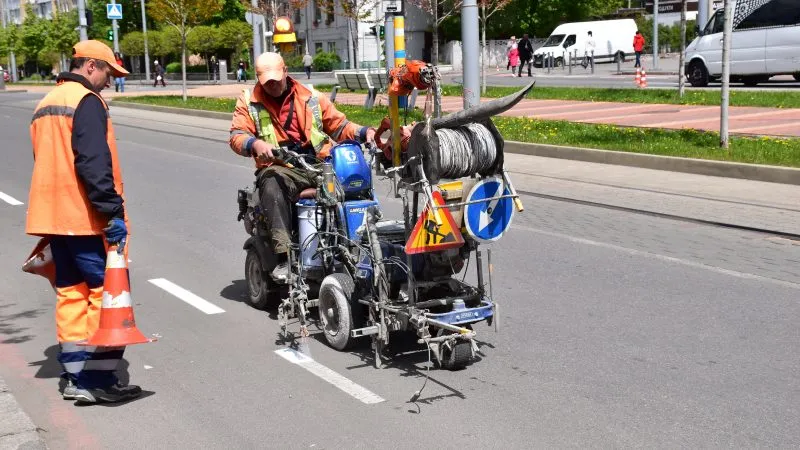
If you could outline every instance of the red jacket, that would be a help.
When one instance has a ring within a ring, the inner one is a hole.
[[[644,48],[645,44],[645,40],[643,36],[644,35],[638,34],[634,36],[633,45],[635,53],[636,52],[642,52]]]

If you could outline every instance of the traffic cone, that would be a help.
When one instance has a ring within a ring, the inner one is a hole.
[[[155,340],[146,337],[136,328],[131,299],[126,255],[118,253],[116,246],[108,250],[103,291],[103,298],[98,329],[85,345],[114,347],[151,342]]]
[[[641,68],[637,67],[636,69],[635,80],[635,84],[640,87],[641,85]]]
[[[647,88],[647,81],[646,74],[646,70],[643,68],[641,72],[641,81],[640,88]]]

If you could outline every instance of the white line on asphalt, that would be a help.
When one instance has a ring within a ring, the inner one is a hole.
[[[13,206],[23,205],[23,203],[8,195],[2,192],[0,192],[0,199]]]
[[[293,349],[286,348],[284,349],[276,350],[275,353],[290,362],[303,368],[365,404],[374,404],[386,401],[383,398],[323,365],[315,361],[311,358]]]
[[[213,314],[224,313],[225,311],[217,306],[203,299],[189,291],[163,278],[153,279],[149,280],[149,282],[157,286],[192,306],[207,314]]]
[[[521,225],[512,225],[512,228],[516,228],[549,236],[568,240],[572,242],[610,249],[626,253],[635,256],[640,256],[707,270],[717,273],[744,279],[767,282],[794,289],[800,289],[800,284],[790,282],[766,277],[748,273],[740,272],[700,263],[648,252],[628,248],[615,245],[567,235],[565,234],[538,229]]]

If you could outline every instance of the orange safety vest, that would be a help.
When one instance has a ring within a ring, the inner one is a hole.
[[[97,95],[108,112],[108,106],[100,96],[78,82],[62,81],[38,104],[30,128],[34,158],[34,165],[29,198],[26,228],[26,233],[33,235],[101,235],[109,219],[94,209],[76,172],[75,157],[72,147],[73,115],[81,100],[88,95]],[[123,183],[112,124],[109,115],[107,129],[107,142],[110,149],[115,191],[124,198]]]

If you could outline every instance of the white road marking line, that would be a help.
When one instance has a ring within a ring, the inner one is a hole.
[[[275,353],[290,362],[303,368],[358,400],[366,404],[374,404],[386,401],[383,398],[323,365],[315,361],[311,358],[301,353],[289,348],[276,350]]]
[[[521,225],[512,225],[512,228],[520,229],[544,235],[568,240],[569,241],[618,251],[635,256],[640,256],[683,265],[690,267],[703,269],[720,274],[731,276],[744,279],[767,282],[794,289],[800,289],[800,284],[753,274],[735,271],[701,263],[634,249],[572,236],[560,233],[543,230]]]
[[[163,278],[158,279],[152,279],[148,281],[157,286],[192,306],[207,314],[214,314],[223,313],[226,311],[207,301],[187,290]]]
[[[23,205],[23,203],[8,195],[2,192],[0,192],[0,199],[13,206]]]

